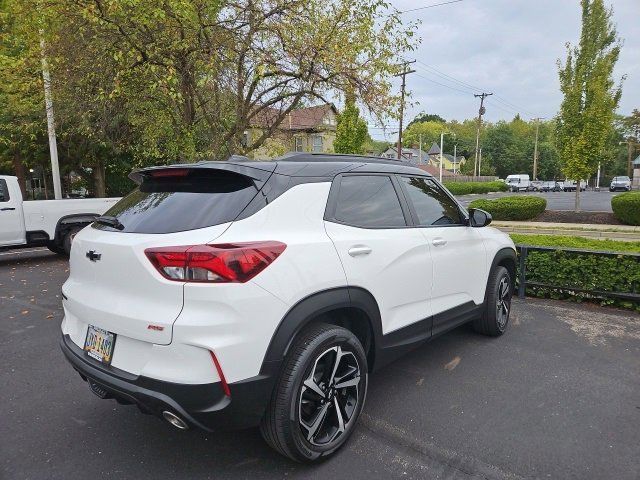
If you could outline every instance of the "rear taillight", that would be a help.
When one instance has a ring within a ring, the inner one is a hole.
[[[287,247],[284,243],[272,241],[209,245],[192,245],[186,246],[150,248],[145,250],[146,255],[162,276],[170,280],[188,282],[223,283],[244,283],[257,275],[275,260]]]

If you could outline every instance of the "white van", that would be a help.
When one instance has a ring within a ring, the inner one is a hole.
[[[529,191],[531,186],[529,174],[515,174],[513,175],[508,175],[505,182],[509,188],[510,192],[525,191]]]

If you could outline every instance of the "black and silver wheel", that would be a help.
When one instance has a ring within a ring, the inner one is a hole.
[[[478,332],[486,335],[495,336],[502,335],[506,330],[511,310],[511,302],[513,291],[513,284],[511,276],[508,270],[505,267],[499,266],[492,270],[487,284],[486,305],[482,316],[473,322],[474,329]]]
[[[297,339],[286,359],[271,400],[261,424],[261,432],[267,443],[284,455],[298,461],[313,462],[330,455],[343,445],[353,430],[361,411],[365,399],[368,379],[366,357],[362,346],[353,333],[343,328],[325,324],[311,326]]]

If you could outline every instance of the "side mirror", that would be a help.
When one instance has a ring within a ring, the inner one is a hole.
[[[486,226],[490,224],[492,220],[492,216],[487,212],[481,209],[477,209],[471,208],[469,211],[469,225],[472,227],[482,227]]]

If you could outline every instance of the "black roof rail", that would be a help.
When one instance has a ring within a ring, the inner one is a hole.
[[[351,162],[374,163],[408,166],[414,166],[410,162],[382,157],[353,154],[325,153],[303,152],[289,152],[280,157],[273,159],[273,161],[288,161],[311,162]]]

